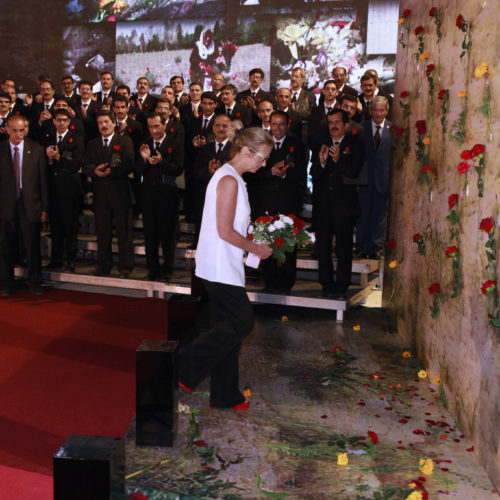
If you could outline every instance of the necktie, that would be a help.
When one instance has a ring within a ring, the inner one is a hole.
[[[218,148],[216,154],[219,154],[221,152],[223,145],[223,143],[218,142],[217,145]]]
[[[294,91],[293,96],[291,102],[293,103],[297,101],[297,94],[299,93],[295,92]]]
[[[208,126],[209,119],[208,118],[204,118],[204,121],[203,130],[206,130]]]
[[[281,141],[280,143],[279,141],[275,143],[275,150],[279,150],[281,145]]]
[[[331,106],[327,106],[326,110],[327,108],[327,113],[331,111],[332,109],[332,107]]]
[[[155,152],[159,149],[160,145],[160,142],[159,141],[155,141]]]
[[[254,100],[255,99],[256,93],[257,92],[251,92],[251,96]]]
[[[103,97],[103,102],[106,101],[106,100],[108,96],[108,94],[104,93],[102,97]]]
[[[45,104],[45,110],[49,110],[49,105],[47,104]]]
[[[1,117],[0,118],[0,129],[3,125],[4,119]]]
[[[143,98],[139,98],[139,101],[142,105],[143,99]]]
[[[16,145],[16,147],[14,147],[14,151],[13,164],[16,181],[16,199],[19,199],[21,194],[20,187],[20,171],[21,173],[20,164],[20,160],[19,149]]]
[[[88,103],[82,103],[82,106],[86,109],[88,107]]]
[[[108,139],[106,138],[104,138],[104,147],[107,148],[108,146]]]
[[[338,141],[334,141],[334,143],[332,143],[336,146],[339,146],[340,144],[340,142]]]
[[[227,108],[226,111],[227,116],[230,117],[232,112],[232,109],[231,108]]]
[[[63,138],[60,134],[58,137],[58,140],[57,144],[59,145],[62,141]]]
[[[374,135],[374,141],[376,149],[378,149],[380,141],[380,128],[382,128],[378,125],[377,124],[376,129],[377,129],[375,134]]]

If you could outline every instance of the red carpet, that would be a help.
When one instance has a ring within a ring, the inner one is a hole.
[[[159,299],[138,299],[52,289],[40,298],[26,291],[9,298],[0,298],[0,481],[2,492],[9,491],[8,498],[39,500],[52,497],[52,468],[52,456],[71,434],[123,436],[135,412],[135,350],[143,339],[166,339],[166,302]],[[50,490],[47,495],[39,494],[32,488],[46,488],[49,482]],[[38,474],[26,474],[26,480],[21,479],[23,470]],[[12,483],[7,486],[5,480],[12,476]],[[13,469],[18,469],[17,473],[10,473]]]

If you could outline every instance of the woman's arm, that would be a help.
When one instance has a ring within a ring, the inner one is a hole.
[[[217,222],[217,230],[220,238],[236,247],[255,254],[261,259],[265,259],[272,255],[272,249],[266,244],[255,244],[237,232],[234,228],[234,220],[236,208],[238,187],[236,179],[228,175],[221,178],[218,183],[217,188],[216,214]]]

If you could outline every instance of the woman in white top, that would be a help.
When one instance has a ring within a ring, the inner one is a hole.
[[[238,355],[242,340],[252,331],[254,322],[252,311],[245,289],[245,279],[243,258],[245,251],[252,252],[262,259],[272,256],[272,249],[266,244],[259,245],[247,240],[247,231],[250,220],[250,210],[246,185],[241,176],[246,172],[255,172],[265,164],[273,146],[272,137],[261,128],[249,128],[240,133],[234,141],[232,159],[215,172],[207,188],[199,240],[196,255],[196,275],[201,278],[210,298],[213,328],[179,350],[178,355],[178,373],[179,387],[190,393],[200,380],[211,373],[210,406],[218,408],[246,409],[250,406],[239,389]]]

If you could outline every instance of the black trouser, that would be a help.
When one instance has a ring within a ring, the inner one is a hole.
[[[77,252],[78,218],[81,211],[82,203],[81,195],[77,195],[69,190],[58,189],[54,187],[52,191],[51,201],[49,211],[52,243],[51,258],[51,263],[59,265],[63,262],[64,253],[65,251],[68,263],[75,263]]]
[[[178,212],[179,200],[176,186],[162,184],[143,188],[141,195],[142,199],[142,204],[144,237],[148,270],[151,276],[159,276],[160,272],[159,255],[159,245],[161,244],[163,256],[164,270],[165,274],[171,274],[173,270],[175,255],[176,239],[176,226],[178,218]]]
[[[242,340],[252,331],[254,323],[252,309],[245,288],[231,285],[203,280],[204,285],[208,291],[210,302],[212,327],[210,331],[201,335],[179,350],[178,363],[178,370],[179,380],[188,387],[194,388],[203,377],[211,372],[210,405],[219,408],[229,408],[242,403],[245,399],[239,388],[239,377],[238,356]]]
[[[328,207],[322,207],[318,215],[318,226],[316,229],[316,242],[318,253],[319,281],[323,285],[334,287],[336,291],[343,292],[347,290],[351,280],[353,247],[353,234],[356,217],[349,215],[340,215],[333,205]],[[333,265],[331,257],[331,248],[333,236],[335,236],[335,250],[337,259],[336,280],[333,279]]]
[[[110,199],[105,195],[100,199],[95,201],[94,208],[98,248],[98,266],[103,270],[108,271],[113,267],[112,256],[112,251],[113,217],[115,221],[119,252],[119,270],[130,270],[133,268],[134,258],[132,234],[133,228],[131,206],[112,204]]]
[[[1,220],[0,238],[1,240],[1,251],[5,276],[8,283],[12,284],[15,278],[14,273],[14,267],[18,256],[19,238],[21,236],[26,253],[28,265],[28,280],[31,284],[36,285],[40,284],[42,279],[41,250],[41,221],[31,222],[28,218],[25,209],[22,197],[16,201],[15,215],[13,220]]]

